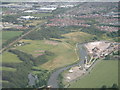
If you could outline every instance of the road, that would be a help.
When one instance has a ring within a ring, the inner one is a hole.
[[[83,50],[83,45],[85,44],[77,44],[78,49],[80,54],[80,62],[79,62],[76,64],[70,65],[66,67],[61,68],[52,73],[48,81],[48,84],[47,85],[52,87],[53,88],[59,88],[58,81],[59,74],[63,72],[63,71],[68,69],[77,65],[82,65],[84,63],[85,57],[86,56],[88,56],[88,54],[86,50],[84,48]]]
[[[43,23],[36,26],[36,27],[22,35],[18,38],[12,42],[7,46],[1,49],[0,50],[0,54],[8,48],[13,45],[20,40],[25,36],[32,32],[33,31],[37,29],[41,26],[45,24],[46,22]]]

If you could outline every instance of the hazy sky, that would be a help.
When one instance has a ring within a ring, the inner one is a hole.
[[[40,2],[118,2],[120,0],[0,0],[3,2],[35,2],[33,1],[37,2],[35,1]]]

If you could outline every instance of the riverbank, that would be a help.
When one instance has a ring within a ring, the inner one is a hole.
[[[85,57],[86,56],[88,56],[88,54],[86,50],[84,49],[83,48],[84,44],[83,43],[81,44],[77,44],[78,49],[79,51],[80,57],[80,61],[71,65],[58,69],[52,73],[48,81],[48,86],[51,86],[53,88],[59,88],[58,80],[59,74],[66,70],[70,68],[78,65],[82,65],[84,63]]]

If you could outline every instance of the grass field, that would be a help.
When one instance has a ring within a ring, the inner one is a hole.
[[[2,71],[12,71],[13,72],[17,70],[15,68],[5,67],[0,67],[1,68],[0,71],[2,68]]]
[[[73,47],[72,49],[68,44],[64,42],[57,42],[57,43],[56,45],[47,43],[45,42],[52,42],[49,40],[20,40],[28,43],[31,43],[24,46],[16,47],[15,48],[17,49],[33,55],[34,56],[36,55],[34,54],[43,53],[41,52],[36,52],[37,50],[41,50],[45,51],[46,50],[54,53],[56,55],[48,57],[46,57],[50,60],[48,62],[44,64],[39,66],[40,67],[45,69],[50,70],[60,67],[70,64],[74,63],[77,59],[76,54]]]
[[[66,44],[60,43],[62,44],[58,44],[60,45],[56,47],[51,50],[53,52],[57,55],[56,56],[53,60],[51,60],[41,66],[43,68],[45,68],[49,70],[52,70],[56,68],[65,66],[73,63],[77,61],[77,57],[75,52],[73,48],[70,48],[65,45]]]
[[[93,35],[83,32],[71,32],[73,33],[63,34],[63,36],[67,38],[64,40],[68,42],[72,45],[75,45],[76,43],[81,42],[81,43],[84,42],[89,41],[93,39],[94,36],[95,38],[95,35]]]
[[[49,50],[55,47],[57,46],[55,46],[50,44],[46,44],[44,40],[20,40],[23,41],[26,43],[31,43],[23,46],[18,47],[14,47],[19,50],[23,51],[29,54],[33,54],[31,55],[35,56],[35,54],[41,53],[39,52],[35,52],[38,50]]]
[[[2,56],[2,63],[19,63],[23,61],[19,60],[19,58],[17,57],[18,56],[9,52],[5,52],[1,55],[0,56],[1,58]],[[1,61],[0,60],[0,62],[1,62]]]
[[[5,41],[10,39],[16,36],[18,36],[22,34],[22,31],[2,31],[2,42],[6,42]]]
[[[106,87],[111,87],[113,84],[114,83],[118,84],[118,61],[116,60],[103,60],[97,64],[91,72],[91,73],[84,77],[80,80],[75,81],[77,82],[72,82],[69,88],[100,88],[104,85],[108,86]]]
[[[67,38],[62,39],[58,39],[63,42],[58,42],[58,44],[56,45],[48,44],[44,43],[49,40],[20,40],[25,42],[27,43],[31,43],[23,46],[18,47],[14,47],[17,49],[33,55],[34,57],[36,53],[37,55],[37,53],[39,53],[34,51],[41,50],[45,50],[53,52],[56,55],[48,57],[49,61],[43,64],[44,65],[37,66],[48,70],[53,70],[53,69],[65,66],[73,63],[77,61],[77,59],[78,61],[77,56],[75,52],[75,44],[78,42],[82,42],[86,40],[89,40],[95,36],[93,36],[92,35],[82,32],[71,32],[73,33],[64,34],[62,35]]]

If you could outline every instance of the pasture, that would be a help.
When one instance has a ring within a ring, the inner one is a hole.
[[[93,69],[90,74],[87,75],[82,78],[77,80],[77,81],[71,83],[69,87],[70,88],[100,88],[104,85],[105,85],[109,88],[110,87],[115,83],[118,84],[118,61],[116,60],[103,60],[97,64]]]

